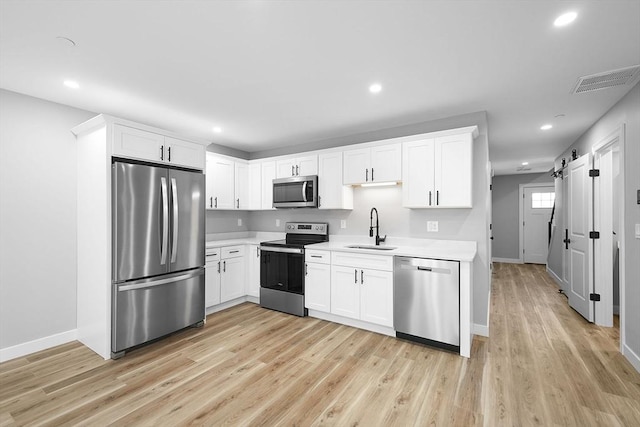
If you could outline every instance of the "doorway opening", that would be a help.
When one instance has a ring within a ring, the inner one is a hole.
[[[549,246],[549,223],[555,200],[555,188],[553,184],[520,184],[520,260],[525,263],[546,264]]]

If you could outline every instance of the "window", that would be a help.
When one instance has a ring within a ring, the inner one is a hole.
[[[531,207],[534,209],[545,209],[552,208],[554,204],[555,196],[555,192],[543,192],[545,193],[539,192],[541,193],[532,193],[531,200]]]

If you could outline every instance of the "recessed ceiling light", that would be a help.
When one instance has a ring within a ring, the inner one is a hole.
[[[568,12],[559,16],[554,22],[554,26],[559,27],[565,26],[571,23],[575,20],[577,16],[577,12]]]
[[[552,128],[553,126],[550,124],[545,124],[540,127],[541,130],[548,130]]]
[[[528,165],[530,163],[528,162],[522,162],[521,165],[524,166]]]
[[[221,133],[222,132],[222,128],[217,126],[215,127],[213,127],[213,132],[217,133]]]
[[[381,92],[382,88],[381,84],[377,83],[375,83],[369,86],[369,91],[372,93],[377,93]]]
[[[76,89],[80,88],[78,82],[71,80],[65,80],[64,83],[65,86],[69,88]]]

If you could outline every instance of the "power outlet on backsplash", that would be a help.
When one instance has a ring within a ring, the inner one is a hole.
[[[438,232],[438,230],[439,226],[438,221],[427,221],[427,231],[430,232]]]

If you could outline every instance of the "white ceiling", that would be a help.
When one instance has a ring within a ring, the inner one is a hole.
[[[0,87],[87,110],[115,115],[249,152],[282,147],[485,110],[488,116],[490,157],[497,174],[514,173],[521,162],[528,161],[534,172],[552,168],[552,160],[632,88],[628,86],[577,95],[569,94],[579,76],[640,64],[640,1],[225,1],[0,1]],[[568,9],[578,12],[578,19],[569,27],[555,28],[552,21]],[[384,89],[376,96],[368,92],[369,84],[380,81]],[[64,79],[77,80],[81,87],[75,91],[61,85]],[[553,123],[554,129],[544,132],[539,129],[543,123]],[[75,48],[56,36],[74,39]],[[224,128],[221,134],[212,133],[214,125]]]

